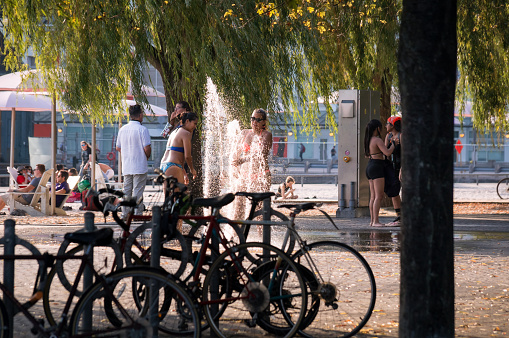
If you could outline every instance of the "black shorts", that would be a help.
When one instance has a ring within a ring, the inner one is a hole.
[[[386,161],[379,159],[370,159],[366,168],[366,175],[369,180],[371,180],[379,178],[384,178],[384,162]]]

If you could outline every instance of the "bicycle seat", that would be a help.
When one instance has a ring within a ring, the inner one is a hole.
[[[84,232],[82,231],[70,233],[65,234],[64,238],[69,241],[75,243],[87,245],[104,246],[110,244],[112,240],[113,236],[113,230],[110,228],[101,228],[103,229],[98,229],[91,232]]]
[[[300,211],[306,211],[312,209],[316,206],[317,203],[309,202],[305,203],[297,204],[283,204],[278,206],[278,208],[282,208],[293,209]]]
[[[213,207],[220,208],[230,203],[235,199],[235,195],[233,193],[229,193],[224,195],[212,198],[198,198],[193,200],[193,205],[197,206],[208,207]]]
[[[234,195],[237,196],[244,196],[250,198],[254,201],[257,202],[265,199],[275,195],[275,193],[271,192],[254,193],[250,192],[238,192]]]

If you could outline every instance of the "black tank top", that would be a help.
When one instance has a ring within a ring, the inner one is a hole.
[[[394,165],[394,168],[398,170],[401,168],[401,146],[400,142],[399,144],[394,143],[395,148],[392,154],[392,161]],[[392,140],[393,135],[391,132],[389,135],[389,142],[393,141]],[[398,139],[400,139],[399,136]]]

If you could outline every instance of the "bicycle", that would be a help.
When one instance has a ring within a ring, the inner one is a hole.
[[[123,255],[125,246],[131,232],[130,231],[131,220],[135,219],[140,220],[146,220],[151,218],[151,216],[130,216],[127,223],[123,222],[118,214],[119,209],[124,206],[129,207],[135,206],[139,203],[130,199],[114,204],[115,199],[123,197],[123,193],[109,188],[99,190],[99,192],[91,192],[95,194],[94,202],[99,209],[107,216],[111,212],[115,221],[121,228],[121,234],[117,239],[99,246],[94,246],[94,257],[98,257],[97,262],[105,257],[104,268],[111,272],[123,268]],[[166,271],[178,278],[185,270],[188,252],[185,240],[180,233],[175,233],[171,238],[167,236],[162,242],[161,259]],[[70,291],[73,286],[71,282],[76,273],[76,267],[72,260],[58,260],[55,265],[55,270],[59,280],[65,290]],[[136,241],[130,244],[130,247],[137,249],[136,253],[129,255],[129,261],[134,260],[138,265],[143,265],[148,266],[150,261],[150,247]],[[64,239],[59,248],[57,255],[76,255],[83,251],[82,244],[72,243],[68,240]],[[46,310],[46,314],[49,324],[54,326],[55,320],[51,308],[50,298],[53,296],[48,293],[43,300]],[[82,295],[83,289],[81,284],[76,291],[75,295],[78,297]],[[53,277],[51,274],[48,280],[51,286],[53,282]],[[107,194],[101,200],[97,197],[102,194]],[[178,252],[178,258],[172,253],[174,251]],[[111,258],[111,264],[108,264],[107,257]],[[54,292],[63,292],[55,287]],[[136,264],[126,264],[128,267]]]
[[[298,262],[307,285],[310,298],[308,302],[310,307],[302,324],[299,334],[305,337],[331,335],[346,337],[352,336],[359,332],[368,321],[374,308],[376,300],[376,283],[370,266],[361,254],[348,245],[334,241],[321,241],[309,244],[301,238],[295,226],[295,218],[299,213],[316,208],[316,203],[304,203],[300,204],[283,204],[278,207],[291,210],[289,221],[283,222],[270,221],[269,225],[278,225],[287,227],[282,246],[286,247],[292,236],[300,249],[292,255],[292,259]],[[269,207],[268,213],[280,217],[281,213]],[[249,239],[249,222],[244,229],[244,237]],[[324,211],[317,209],[324,214],[329,221],[339,230],[330,217]],[[252,193],[242,193],[248,197]],[[327,324],[333,323],[329,330]]]
[[[91,258],[93,246],[111,242],[113,231],[109,227],[88,233],[79,232],[65,234],[67,240],[87,246],[84,255],[53,255],[46,253],[41,255],[35,247],[31,246],[32,255],[0,255],[1,260],[36,260],[40,263],[32,297],[22,305],[15,296],[4,284],[0,282],[0,289],[13,305],[15,309],[13,316],[20,312],[33,324],[32,333],[37,334],[41,337],[76,337],[105,335],[116,336],[145,337],[151,335],[154,328],[171,335],[178,334],[184,329],[188,332],[192,331],[195,338],[200,336],[199,318],[194,299],[189,296],[185,289],[160,269],[142,267],[122,269],[105,276],[95,270]],[[29,310],[49,289],[47,269],[53,267],[51,274],[55,275],[54,262],[69,259],[81,261],[78,272],[62,313],[57,324],[46,328],[43,320],[38,320]],[[84,274],[85,269],[89,269],[96,281],[84,293],[76,305],[68,322],[68,316],[78,284]],[[0,299],[0,337],[8,335],[11,329],[4,302]],[[6,243],[3,237],[0,242]]]
[[[122,192],[108,188],[102,189],[97,192],[91,191],[95,196],[94,203],[98,208],[107,217],[110,213],[115,221],[121,227],[121,232],[117,239],[103,246],[110,248],[114,256],[113,262],[109,268],[112,273],[117,269],[122,268],[124,260],[123,256],[127,241],[131,233],[131,229],[132,221],[143,221],[142,226],[151,220],[151,215],[135,215],[131,212],[128,213],[128,217],[126,223],[118,214],[120,208],[124,207],[133,208],[141,202],[130,199],[116,202],[114,201],[124,196]],[[185,265],[180,263],[180,256],[178,261],[169,253],[173,250],[186,253],[185,244],[185,240],[180,233],[176,233],[170,238],[166,238],[162,245],[163,247],[161,255],[168,271],[178,277],[184,272]],[[130,247],[137,252],[130,253],[129,258],[125,260],[126,266],[145,264],[150,261],[150,252],[144,249],[144,245],[135,241]],[[59,279],[66,289],[70,291],[71,285],[68,275],[75,272],[65,272],[65,268],[62,263],[57,263],[57,271]],[[83,249],[81,246],[69,247],[70,243],[64,239],[59,249],[58,254],[75,254]],[[108,196],[101,198],[97,197],[105,194]],[[108,249],[102,249],[103,251]]]
[[[504,177],[506,178],[502,178],[497,184],[496,190],[498,195],[500,199],[509,199],[509,177]]]
[[[235,196],[230,194],[208,199],[193,199],[192,204],[199,207],[212,208],[210,216],[181,215],[181,207],[186,208],[187,204],[182,201],[185,197],[185,188],[180,186],[178,191],[173,191],[171,199],[168,204],[171,216],[162,218],[171,220],[166,225],[171,231],[175,229],[179,220],[193,224],[191,228],[191,235],[187,234],[186,239],[191,242],[197,239],[201,241],[200,250],[192,254],[192,259],[188,262],[193,269],[183,281],[187,283],[197,298],[201,295],[199,303],[212,330],[218,335],[224,337],[232,334],[249,335],[260,332],[257,326],[261,328],[269,327],[282,328],[285,332],[283,336],[290,337],[295,333],[306,311],[307,303],[306,288],[298,267],[287,255],[277,248],[261,243],[247,243],[237,244],[226,237],[218,221],[221,217],[218,212],[222,207],[232,202]],[[270,270],[260,276],[253,273],[261,263],[267,261],[277,261]],[[201,224],[209,224],[202,238],[196,238],[194,235]],[[292,308],[285,312],[272,310],[281,306],[282,302],[292,304]],[[242,232],[237,228],[237,235],[242,237]],[[133,231],[130,239],[136,237]],[[272,283],[265,283],[266,278]],[[203,323],[202,330],[207,326]],[[236,240],[244,241],[240,237]],[[127,246],[126,253],[130,250]]]

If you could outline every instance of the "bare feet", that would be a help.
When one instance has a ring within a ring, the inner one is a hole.
[[[379,223],[374,223],[370,226],[375,227],[383,227],[386,225]]]

